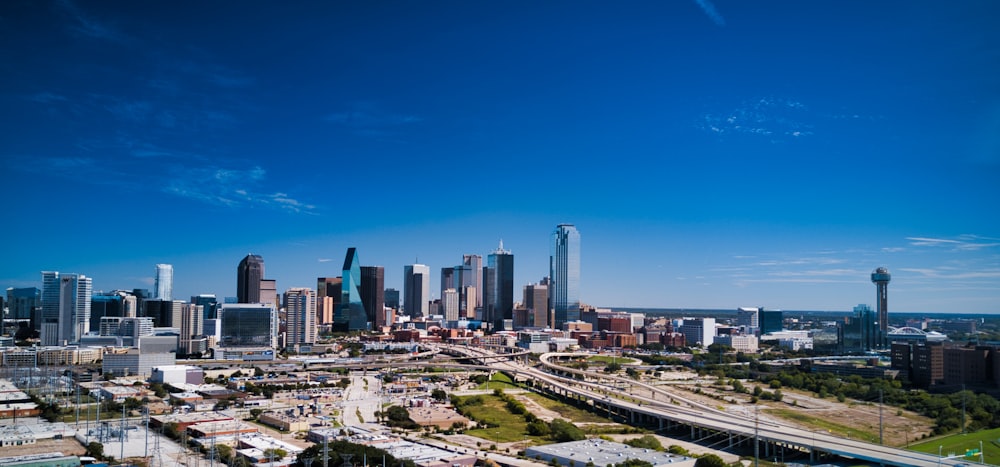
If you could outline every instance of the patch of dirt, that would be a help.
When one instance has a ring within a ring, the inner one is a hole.
[[[558,412],[548,409],[540,405],[533,399],[524,395],[514,395],[514,398],[525,405],[529,412],[533,414],[539,419],[548,422],[558,418],[562,418]]]

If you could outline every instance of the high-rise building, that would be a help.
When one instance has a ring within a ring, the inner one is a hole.
[[[28,321],[31,329],[39,329],[41,306],[41,290],[35,287],[21,288],[15,288],[11,287],[6,290],[8,313],[8,318],[20,321]]]
[[[276,309],[270,305],[258,304],[244,304],[223,304],[220,310],[219,339],[218,345],[223,348],[276,348],[278,332],[278,314]]]
[[[758,317],[761,335],[775,332],[782,331],[784,327],[783,316],[783,312],[780,310],[769,310],[761,308],[758,311]]]
[[[505,250],[501,239],[497,250],[488,255],[488,262],[485,273],[486,291],[484,295],[484,319],[492,325],[494,330],[513,330],[513,310],[514,256],[509,250]]]
[[[453,288],[443,290],[441,298],[441,311],[446,321],[457,321],[459,318],[459,292]]]
[[[218,301],[216,295],[212,294],[201,294],[197,296],[192,296],[190,302],[193,304],[202,306],[204,314],[203,320],[212,319],[216,319],[217,317]]]
[[[173,272],[173,266],[169,264],[156,264],[155,270],[154,289],[154,298],[157,298],[165,300],[172,300]]]
[[[277,291],[276,280],[272,279],[262,279],[260,282],[260,303],[273,306],[277,308],[279,304],[279,299]]]
[[[706,349],[713,344],[716,330],[714,318],[683,318],[683,322],[680,327],[679,331],[683,334],[686,342],[690,345],[699,345]]]
[[[93,293],[91,300],[91,311],[90,330],[100,330],[102,317],[115,317],[122,318],[127,317],[126,307],[127,305],[125,298],[130,296],[127,292],[121,291],[115,291],[108,293]]]
[[[367,322],[377,328],[386,325],[385,304],[384,269],[382,266],[361,266],[361,274],[360,293],[367,317]]]
[[[355,247],[349,247],[347,251],[343,268],[341,301],[337,312],[334,317],[334,328],[340,330],[364,330],[368,329],[367,315],[362,301],[360,289],[361,283],[361,268]]]
[[[237,299],[239,303],[260,303],[261,297],[260,290],[261,282],[264,278],[264,262],[261,256],[257,255],[249,254],[238,264],[237,283]]]
[[[421,264],[404,265],[403,306],[406,315],[412,318],[424,317],[428,315],[429,310],[430,290],[430,270],[428,266]]]
[[[71,342],[78,342],[80,338],[90,331],[91,296],[92,292],[92,279],[81,274],[60,274],[59,272],[43,271],[42,308],[42,318],[41,337],[42,345],[60,345]]]
[[[748,334],[756,334],[760,327],[759,321],[761,308],[755,307],[739,307],[737,311],[737,316],[736,325],[741,328],[741,331]]]
[[[316,294],[311,288],[292,288],[287,290],[284,295],[284,307],[286,311],[286,330],[285,347],[296,352],[304,351],[303,347],[312,346],[316,341]]]
[[[399,290],[392,288],[387,288],[384,293],[385,305],[387,308],[391,308],[397,310],[400,308],[400,294]]]
[[[189,355],[198,354],[204,350],[197,345],[198,339],[203,335],[205,308],[201,305],[186,303],[179,301],[174,301],[181,306],[181,313],[180,322],[174,327],[179,327],[180,336],[179,343],[180,348],[183,353]]]
[[[554,312],[555,327],[560,328],[564,322],[580,320],[580,235],[573,224],[559,224],[552,235],[550,262],[550,295]]]
[[[317,325],[328,326],[334,324],[334,316],[339,308],[342,294],[342,277],[321,277],[317,279]]]
[[[523,302],[528,314],[527,326],[541,328],[548,327],[549,311],[548,301],[549,295],[548,285],[539,284],[531,284],[524,286],[523,297]]]
[[[876,316],[877,324],[880,334],[879,339],[883,342],[880,348],[884,346],[884,342],[888,337],[888,308],[887,291],[888,285],[891,279],[891,275],[888,269],[884,267],[879,267],[871,273],[871,280],[876,286],[877,295],[876,300]]]
[[[181,326],[183,308],[185,302],[178,300],[147,299],[143,301],[144,317],[148,317],[153,319],[156,327],[169,327],[180,328]]]

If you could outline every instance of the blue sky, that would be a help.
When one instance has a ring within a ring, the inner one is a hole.
[[[997,2],[698,1],[552,2],[154,2],[10,1],[0,3],[0,198],[3,202],[0,287],[39,285],[42,269],[92,275],[95,290],[148,287],[157,262],[175,265],[175,297],[206,293],[235,296],[235,265],[249,252],[260,254],[279,289],[315,285],[315,277],[338,275],[347,247],[356,246],[362,264],[386,267],[386,286],[400,288],[403,265],[417,261],[431,266],[435,291],[439,268],[459,263],[463,254],[488,254],[501,238],[515,256],[518,285],[547,276],[550,233],[559,222],[575,223],[582,235],[582,300],[598,306],[721,308],[756,306],[794,310],[843,310],[875,300],[868,274],[879,265],[891,269],[890,311],[1000,312],[1000,38]]]

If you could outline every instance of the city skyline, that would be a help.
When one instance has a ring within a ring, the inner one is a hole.
[[[585,234],[579,299],[593,306],[728,309],[751,305],[777,309],[850,311],[858,303],[877,305],[870,273],[883,265],[892,272],[889,312],[1000,313],[1000,218],[993,215],[1000,188],[1000,33],[993,23],[1000,10],[995,2],[772,3],[761,5],[740,2],[530,3],[350,4],[315,2],[250,6],[102,3],[65,0],[0,4],[0,35],[7,44],[31,44],[4,51],[0,149],[6,226],[0,245],[0,287],[41,287],[39,271],[73,271],[93,279],[93,290],[154,288],[154,264],[173,265],[173,297],[236,295],[232,269],[249,251],[262,256],[278,291],[314,285],[317,277],[336,277],[346,248],[356,247],[364,264],[385,267],[385,287],[403,290],[403,265],[429,265],[431,298],[439,298],[439,269],[454,266],[459,255],[487,255],[500,239],[516,255],[515,290],[549,275],[549,233],[559,223],[573,223]]]

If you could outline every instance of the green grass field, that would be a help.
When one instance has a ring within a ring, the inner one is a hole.
[[[516,384],[504,373],[495,372],[488,383],[485,383],[478,386],[478,389],[482,390],[509,389],[519,389],[520,387]]]
[[[611,423],[609,419],[589,411],[558,401],[553,400],[536,393],[529,393],[525,395],[543,407],[558,413],[562,418],[575,423]]]
[[[1000,428],[988,430],[982,430],[977,432],[964,434],[956,434],[934,439],[910,446],[911,450],[934,454],[938,454],[939,448],[942,455],[946,456],[951,453],[958,454],[963,454],[969,449],[979,449],[981,440],[984,453],[984,461],[988,464],[995,464],[1000,463]],[[973,458],[965,458],[971,461],[979,461],[978,455]]]
[[[626,357],[614,356],[597,355],[595,356],[591,356],[587,358],[588,362],[605,364],[612,363],[617,363],[622,365],[631,364],[637,362],[635,359]]]
[[[499,426],[492,428],[467,430],[466,434],[478,437],[490,442],[511,442],[523,440],[526,432],[526,423],[523,416],[511,414],[506,407],[505,403],[495,396],[491,394],[479,396],[483,398],[483,404],[466,407],[471,418]]]

